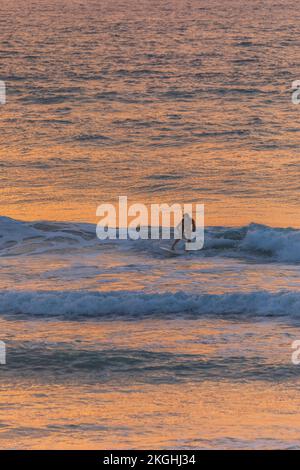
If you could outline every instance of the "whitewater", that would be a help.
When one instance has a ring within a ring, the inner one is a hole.
[[[0,340],[6,344],[7,365],[0,365],[0,443],[2,449],[259,449],[299,449],[299,413],[300,367],[292,363],[292,342],[300,340],[299,122],[299,108],[291,103],[291,83],[299,77],[299,10],[293,1],[193,0],[168,2],[124,0],[50,0],[46,1],[16,0],[2,3],[1,79],[7,84],[7,104],[1,107],[0,158],[1,184],[0,215]],[[205,249],[173,258],[159,249],[171,245],[167,240],[108,240],[101,243],[96,237],[96,207],[103,202],[114,203],[122,193],[129,201],[146,203],[200,203],[205,205]]]
[[[210,227],[206,229],[204,248],[198,252],[192,251],[175,258],[160,250],[160,246],[170,246],[171,240],[97,240],[94,224],[39,222],[26,222],[0,217],[0,256],[1,268],[0,291],[0,315],[21,315],[79,319],[91,318],[104,320],[141,318],[152,316],[164,317],[213,315],[282,316],[295,320],[300,317],[300,278],[299,274],[300,252],[300,231],[295,229],[275,228],[254,224],[243,227]]]
[[[150,445],[157,448],[237,448],[299,448],[297,434],[300,369],[291,362],[292,343],[300,338],[300,229],[276,228],[253,223],[242,227],[206,227],[204,249],[174,257],[159,248],[171,245],[169,240],[99,240],[96,236],[96,225],[89,223],[14,220],[3,216],[0,220],[0,340],[6,344],[7,365],[0,365],[0,406],[5,409],[0,428],[1,441],[4,448],[144,448]]]

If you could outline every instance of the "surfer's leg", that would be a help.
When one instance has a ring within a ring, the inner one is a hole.
[[[171,248],[173,251],[175,248],[175,247],[180,240],[181,239],[176,239],[173,244]]]
[[[189,239],[185,240],[189,243],[192,241]],[[189,251],[186,249],[185,247],[185,251]]]

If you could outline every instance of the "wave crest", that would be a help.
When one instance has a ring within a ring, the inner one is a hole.
[[[69,318],[73,320],[84,318],[92,318],[104,320],[110,320],[115,318],[132,319],[153,316],[177,318],[181,316],[222,315],[271,316],[287,316],[296,318],[300,317],[300,292],[286,291],[273,293],[265,291],[242,293],[214,294],[192,294],[185,292],[167,293],[150,293],[123,291],[113,292],[77,291],[8,291],[2,290],[0,294],[0,315],[15,315]]]
[[[115,249],[117,244],[118,249],[138,249],[145,252],[150,256],[159,253],[160,240],[107,240],[108,243],[98,240],[96,236],[96,225],[85,223],[31,222],[23,222],[14,220],[7,217],[0,217],[0,256],[10,256],[27,255],[62,251],[67,252],[86,248],[99,251],[100,244],[105,249]],[[289,228],[274,228],[257,224],[251,224],[244,227],[235,228],[223,227],[209,227],[205,229],[204,249],[197,252],[190,252],[189,255],[196,256],[221,256],[253,258],[259,261],[263,258],[272,261],[295,263],[300,263],[300,230]]]

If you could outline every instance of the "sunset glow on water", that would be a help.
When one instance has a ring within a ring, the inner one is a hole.
[[[95,222],[95,207],[103,201],[114,201],[123,193],[135,201],[146,202],[200,201],[206,204],[208,225],[238,225],[255,222],[278,226],[299,226],[298,206],[299,174],[298,154],[300,109],[291,103],[291,84],[297,78],[299,13],[295,2],[275,2],[213,1],[209,2],[189,1],[162,2],[158,1],[47,1],[33,2],[14,0],[3,3],[1,21],[1,79],[7,82],[8,104],[1,107],[1,154],[3,183],[0,211],[5,215],[26,220],[70,220]]]
[[[0,0],[0,80],[6,83],[6,104],[0,104],[0,339],[7,347],[7,365],[0,365],[0,447],[6,449],[167,449],[299,449],[299,387],[300,367],[292,363],[292,343],[300,338],[300,243],[299,180],[300,106],[292,103],[292,82],[299,79],[299,7],[296,1],[196,0],[10,0]],[[96,236],[96,208],[103,203],[118,204],[119,196],[128,196],[128,203],[205,204],[205,240],[203,250],[172,256],[170,240],[99,240]]]

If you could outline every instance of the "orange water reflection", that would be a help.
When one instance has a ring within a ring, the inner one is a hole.
[[[295,375],[274,381],[272,367],[290,367],[290,341],[296,334],[296,329],[281,325],[239,323],[227,321],[198,320],[181,322],[165,321],[88,323],[18,322],[11,325],[1,322],[2,337],[8,341],[8,367],[1,371],[0,418],[1,422],[0,439],[2,448],[62,449],[191,448],[283,448],[299,445],[299,385],[296,379],[297,369],[295,365]],[[239,366],[234,362],[226,365],[213,377],[203,375],[204,370],[198,369],[199,376],[191,371],[184,379],[184,367],[173,376],[160,375],[159,369],[151,369],[151,362],[135,378],[130,371],[125,375],[113,369],[101,376],[96,369],[82,369],[74,363],[70,369],[68,364],[61,362],[62,344],[66,351],[115,350],[120,357],[130,350],[168,354],[187,359],[188,354],[197,366],[197,360],[221,361],[227,357],[244,357]],[[57,363],[50,358],[49,366],[36,367],[40,358],[49,347],[58,352]],[[266,370],[271,367],[270,376],[255,375],[253,371],[263,356]],[[14,356],[9,357],[9,351],[24,346],[24,364]],[[155,383],[151,383],[150,376],[156,377]],[[245,377],[245,367],[250,367]]]

